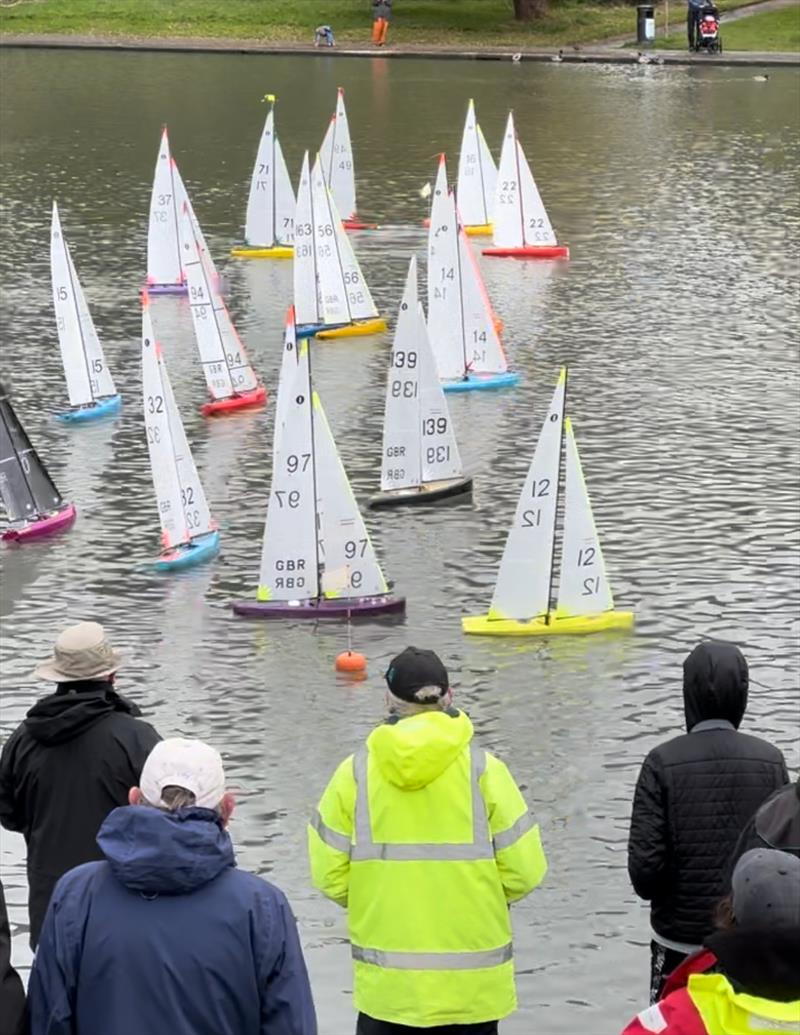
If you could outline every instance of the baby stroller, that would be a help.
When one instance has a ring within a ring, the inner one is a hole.
[[[722,53],[722,41],[719,29],[720,21],[719,10],[713,2],[706,2],[700,10],[695,43],[695,51],[705,50],[709,53]]]

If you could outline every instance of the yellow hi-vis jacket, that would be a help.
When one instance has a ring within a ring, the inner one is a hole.
[[[509,903],[523,898],[543,880],[547,867],[538,829],[510,773],[501,761],[472,744],[473,726],[464,712],[425,712],[383,725],[370,734],[365,747],[338,766],[308,829],[312,882],[322,893],[347,908],[354,972],[355,1008],[374,1018],[415,1027],[484,1022],[503,1018],[516,1009]]]

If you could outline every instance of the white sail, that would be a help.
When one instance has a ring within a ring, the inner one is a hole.
[[[547,415],[545,419],[506,543],[500,566],[489,617],[527,620],[548,613],[556,520],[556,514],[566,382],[566,371],[562,369]]]
[[[496,329],[487,293],[474,255],[463,228],[458,230],[460,287],[461,291],[461,311],[463,322],[463,349],[468,369],[473,372],[490,373],[505,372],[508,368],[507,360]]]
[[[454,479],[462,476],[462,466],[452,422],[444,393],[441,386],[428,336],[424,312],[420,302],[417,309],[417,320],[418,332],[419,426],[421,430],[421,447],[422,479],[423,483]]]
[[[185,259],[183,264],[187,277],[190,310],[203,371],[209,391],[214,399],[228,398],[234,394],[253,390],[258,386],[258,381],[221,297],[210,279],[208,269],[201,259],[188,205],[186,205],[182,214],[181,235]]]
[[[68,246],[66,252],[74,292],[79,324],[81,329],[84,350],[88,367],[92,391],[96,400],[116,395],[116,387],[105,359],[104,353],[81,285],[76,272]]]
[[[457,215],[453,194],[448,191],[445,160],[441,157],[433,194],[428,242],[428,329],[440,379],[447,380],[463,378],[466,367],[463,316],[461,308],[461,294]]]
[[[484,225],[491,222],[497,176],[497,169],[476,120],[474,104],[470,99],[463,133],[458,168],[457,188],[456,192],[459,212],[464,225]]]
[[[293,289],[296,324],[301,325],[315,325],[321,323],[322,315],[318,284],[311,183],[307,151],[303,158],[298,190],[294,223],[295,231],[295,240],[293,270]]]
[[[294,237],[295,198],[286,165],[274,125],[274,107],[270,107],[261,137],[251,180],[247,207],[245,237],[247,244],[253,247],[269,248],[278,245],[292,245]]]
[[[564,615],[584,615],[613,610],[613,599],[596,530],[571,421],[567,418],[564,425],[566,448],[564,523],[557,610]]]
[[[316,269],[319,285],[322,322],[329,325],[346,324],[352,321],[343,270],[338,251],[336,224],[338,217],[332,204],[322,171],[321,163],[318,157],[312,170],[311,179],[312,221],[315,247]]]
[[[285,418],[276,453],[265,526],[259,579],[258,600],[306,600],[318,597],[318,558],[314,452],[308,342],[304,341],[301,345],[293,379],[281,389],[289,394],[284,408]]]
[[[62,361],[71,406],[89,405],[94,399],[91,383],[90,370],[83,344],[82,330],[79,318],[71,272],[71,266],[67,244],[63,237],[56,204],[54,201],[51,228],[51,276],[54,308]]]
[[[509,112],[502,148],[495,193],[493,226],[493,242],[496,247],[522,247],[524,243],[523,221],[517,143],[513,114]]]
[[[557,240],[526,157],[518,140],[517,143],[517,157],[521,188],[522,211],[525,245],[543,246],[556,245]]]
[[[361,320],[374,318],[378,315],[378,311],[336,207],[334,198],[328,194],[332,215],[332,219],[336,234],[336,240],[343,281],[347,292],[348,306],[352,320]]]
[[[335,114],[332,117],[320,149],[320,156],[324,175],[338,210],[346,220],[356,215],[356,196],[353,155],[348,121],[344,101],[344,91],[339,87]]]
[[[381,478],[381,490],[385,492],[396,489],[418,487],[422,481],[421,450],[421,406],[420,389],[421,333],[418,314],[416,257],[411,257],[395,331],[388,375],[384,415]],[[441,392],[435,367],[432,375],[437,389]]]
[[[324,569],[322,581],[323,594],[327,597],[362,597],[385,594],[388,589],[340,458],[321,404],[317,395],[313,392],[314,420],[314,447],[319,521],[321,533],[320,548]]]
[[[153,480],[162,532],[162,545],[167,549],[189,542],[191,535],[187,525],[181,494],[181,484],[173,446],[169,413],[164,394],[158,353],[159,348],[155,340],[147,302],[144,302],[142,320],[142,377],[145,426]]]
[[[273,470],[277,462],[277,452],[284,425],[293,387],[298,360],[294,307],[290,307],[286,323],[277,394],[274,411],[273,456]]]
[[[192,538],[210,533],[216,529],[216,523],[212,520],[206,496],[191,452],[160,348],[158,352],[159,366],[171,433],[173,450],[177,469],[186,526]]]
[[[152,285],[179,285],[183,282],[179,238],[179,214],[182,210],[182,198],[177,196],[174,172],[174,164],[171,157],[166,126],[162,134],[152,187],[148,233],[147,282]]]

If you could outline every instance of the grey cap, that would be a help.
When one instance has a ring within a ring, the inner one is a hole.
[[[784,851],[757,848],[744,853],[736,864],[732,877],[732,906],[737,925],[744,926],[774,925],[800,927],[800,858]]]

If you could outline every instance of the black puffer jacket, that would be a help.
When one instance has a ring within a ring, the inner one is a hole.
[[[697,646],[684,663],[684,706],[688,732],[653,749],[644,760],[635,792],[628,849],[628,868],[633,887],[641,898],[651,901],[651,921],[655,932],[673,941],[699,946],[712,927],[712,910],[728,890],[729,859],[744,826],[765,798],[789,780],[782,752],[761,739],[737,732],[747,703],[748,673],[745,659],[734,645],[714,640]]]
[[[112,809],[128,803],[128,790],[138,782],[144,760],[160,738],[152,726],[138,718],[141,709],[115,692],[108,681],[63,684],[57,693],[38,701],[5,744],[0,757],[0,825],[23,834],[26,839],[31,946],[35,947],[52,891],[59,877],[74,866],[103,857],[95,840],[100,825]]]

